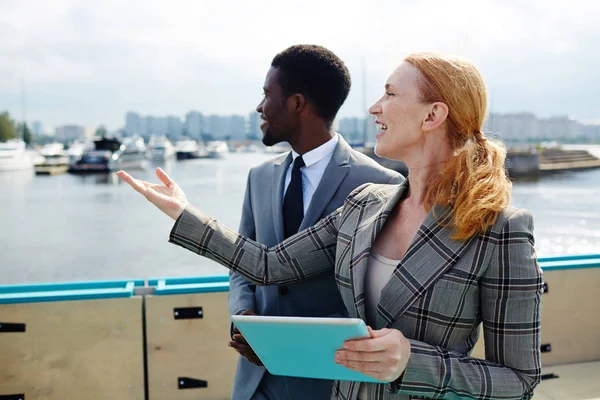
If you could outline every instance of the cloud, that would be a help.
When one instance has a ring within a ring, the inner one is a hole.
[[[540,115],[571,114],[584,119],[600,118],[596,98],[600,85],[595,73],[600,69],[600,56],[597,51],[600,33],[597,23],[600,13],[591,1],[575,0],[564,2],[501,0],[400,2],[396,1],[306,1],[301,3],[258,1],[150,1],[134,2],[54,0],[50,3],[36,0],[0,1],[0,107],[20,117],[19,81],[23,74],[26,79],[28,119],[41,119],[48,126],[71,122],[94,126],[103,123],[114,129],[122,125],[125,112],[132,110],[147,114],[183,116],[190,109],[222,114],[251,112],[259,99],[264,76],[274,54],[294,43],[318,43],[330,48],[345,60],[353,76],[353,89],[340,115],[363,115],[362,80],[366,77],[366,102],[371,103],[379,96],[387,76],[404,55],[415,51],[430,50],[454,52],[469,58],[482,70],[491,93],[494,111],[532,111]]]

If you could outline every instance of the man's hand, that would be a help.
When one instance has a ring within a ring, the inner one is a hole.
[[[263,364],[254,351],[249,345],[245,339],[236,326],[234,326],[232,338],[228,345],[236,350],[236,351],[250,362],[258,366],[263,366]],[[257,315],[253,310],[247,310],[242,313],[242,315]]]
[[[132,177],[124,171],[117,172],[117,175],[134,189],[141,194],[163,212],[175,220],[182,214],[188,203],[185,194],[177,184],[171,180],[167,174],[160,168],[156,168],[156,175],[163,184],[154,184],[137,179]]]

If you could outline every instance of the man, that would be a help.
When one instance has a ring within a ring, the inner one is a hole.
[[[263,99],[257,107],[262,119],[263,143],[268,146],[285,141],[291,145],[292,151],[265,162],[251,169],[248,179],[239,233],[268,246],[274,246],[297,232],[311,226],[341,206],[349,193],[363,183],[400,183],[404,178],[397,173],[384,168],[366,156],[354,150],[331,128],[336,115],[348,95],[351,83],[349,73],[343,62],[332,52],[320,46],[297,44],[276,55],[265,79]],[[256,287],[237,274],[231,273],[228,307],[230,314],[250,314],[282,316],[329,317],[346,317],[347,313],[331,272],[305,282],[278,287],[272,286]],[[232,328],[232,339],[229,344],[240,353],[232,396],[233,400],[282,400],[329,399],[332,391],[332,381],[271,376],[236,328]]]

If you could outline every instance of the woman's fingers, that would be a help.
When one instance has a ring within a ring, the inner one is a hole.
[[[381,351],[377,352],[361,352],[342,350],[338,350],[335,355],[336,360],[360,361],[367,362],[377,362],[382,360],[385,356],[385,352]]]
[[[162,168],[157,168],[156,170],[156,174],[160,181],[167,187],[171,187],[174,183],[164,170],[160,169]]]
[[[374,373],[379,373],[381,372],[380,368],[381,364],[369,362],[357,361],[346,361],[339,363],[347,368],[363,373],[370,375]]]
[[[147,193],[147,186],[145,183],[134,178],[126,172],[121,170],[117,172],[117,176],[118,176],[124,181],[127,183],[134,189],[138,192],[145,196]]]

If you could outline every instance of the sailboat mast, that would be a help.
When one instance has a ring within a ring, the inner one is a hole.
[[[21,109],[22,117],[21,115],[22,120],[21,125],[21,139],[25,140],[26,109],[25,88],[25,80],[24,73],[22,73],[21,80]]]

